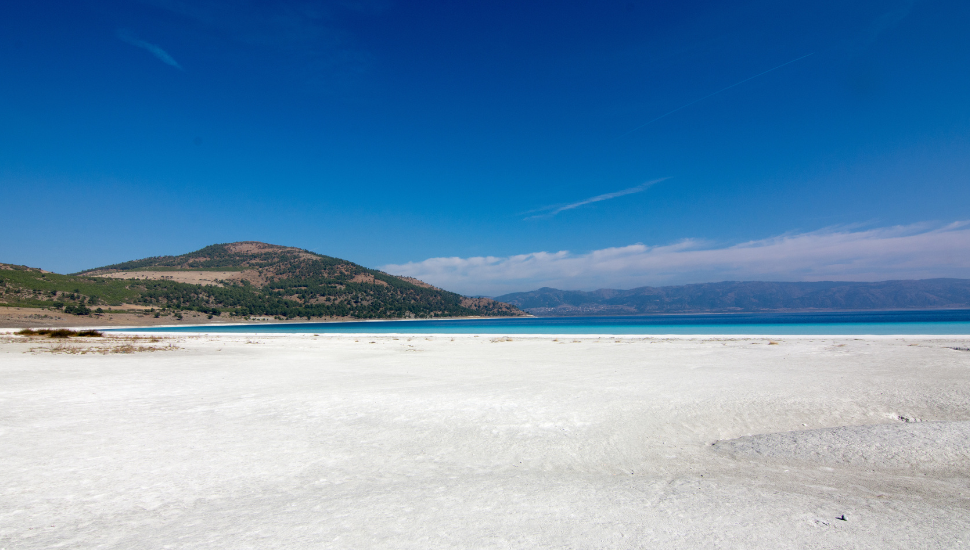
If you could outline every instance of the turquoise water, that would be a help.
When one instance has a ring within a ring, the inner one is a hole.
[[[970,310],[835,312],[815,313],[748,313],[726,314],[517,318],[392,321],[374,321],[327,323],[268,323],[221,326],[208,325],[127,329],[143,332],[264,333],[309,333],[320,334],[351,333],[387,334],[391,333],[422,334],[610,334],[621,335],[686,334],[839,335],[970,335]]]

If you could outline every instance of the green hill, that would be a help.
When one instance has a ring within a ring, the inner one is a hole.
[[[124,303],[147,306],[166,312],[192,310],[215,315],[249,316],[264,315],[291,318],[347,317],[360,319],[453,317],[458,316],[515,316],[524,314],[513,306],[489,299],[469,298],[411,279],[394,276],[347,261],[299,249],[254,242],[216,244],[181,256],[159,256],[102,267],[71,275],[60,275],[22,266],[0,265],[0,305],[34,307],[81,306],[85,308],[119,306]]]

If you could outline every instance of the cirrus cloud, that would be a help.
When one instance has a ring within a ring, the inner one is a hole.
[[[550,217],[554,216],[564,211],[570,210],[594,203],[612,199],[623,196],[643,192],[656,184],[671,178],[667,177],[663,177],[642,183],[636,186],[618,191],[602,194],[575,202],[563,205],[553,205],[537,209],[526,213],[539,212],[545,212],[527,217],[526,220],[530,219]]]
[[[567,289],[586,290],[735,280],[812,281],[828,280],[865,281],[943,277],[970,277],[970,222],[962,221],[944,225],[918,224],[861,230],[843,227],[783,235],[720,247],[706,241],[687,239],[669,245],[651,246],[640,244],[609,248],[578,254],[567,251],[530,253],[504,257],[443,257],[381,267],[385,272],[415,277],[446,289],[473,295],[495,295],[547,286]]]
[[[126,29],[119,29],[116,34],[119,39],[128,44],[146,50],[162,62],[177,69],[183,70],[179,63],[167,52],[159,46],[140,39]]]

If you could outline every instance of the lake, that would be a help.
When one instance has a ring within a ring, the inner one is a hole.
[[[338,322],[334,323],[266,323],[161,327],[145,327],[109,330],[148,332],[257,333],[372,334],[570,334],[651,335],[676,334],[831,335],[970,335],[970,310],[934,310],[930,311],[889,311],[697,314],[677,315],[499,318]]]

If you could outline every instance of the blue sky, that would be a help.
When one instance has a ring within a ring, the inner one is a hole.
[[[471,295],[542,287],[589,288],[742,279],[806,280],[970,276],[970,156],[970,3],[953,1],[655,2],[232,2],[159,0],[39,2],[0,5],[0,184],[4,203],[0,260],[65,272],[151,255],[184,253],[212,243],[251,240],[291,245],[426,279]]]

